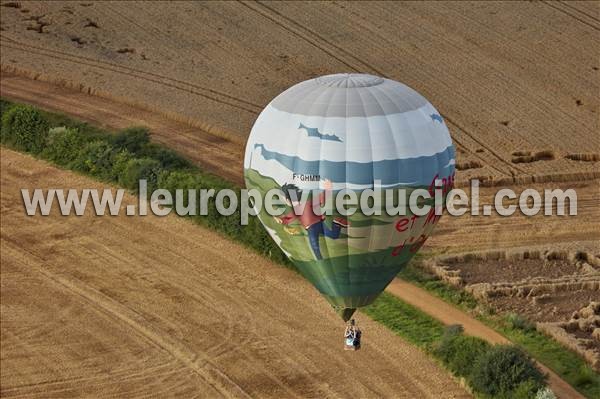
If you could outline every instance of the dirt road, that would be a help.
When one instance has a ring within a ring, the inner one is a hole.
[[[464,327],[465,333],[474,336],[481,338],[493,344],[508,344],[511,342],[500,334],[467,314],[459,309],[430,294],[426,291],[418,287],[401,280],[396,279],[388,286],[387,291],[393,294],[404,301],[416,307],[447,325],[454,324],[460,324]],[[543,371],[548,374],[548,383],[553,391],[559,398],[572,399],[584,397],[555,373],[543,365],[538,364]]]
[[[358,316],[365,331],[364,349],[354,354],[341,350],[340,322],[323,299],[299,275],[271,263],[212,232],[175,217],[95,217],[88,211],[85,216],[26,217],[19,188],[100,188],[99,183],[2,148],[1,153],[1,333],[1,369],[0,393],[2,397],[130,396],[277,397],[355,397],[456,398],[469,396],[447,372],[442,370],[424,354],[378,324]],[[137,203],[135,198],[127,196],[126,203]]]

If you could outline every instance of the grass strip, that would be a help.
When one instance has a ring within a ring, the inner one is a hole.
[[[428,351],[432,348],[433,344],[441,339],[445,330],[444,324],[414,307],[402,301],[393,295],[384,291],[373,304],[361,309],[362,312],[374,320],[382,324],[409,342],[419,347]]]

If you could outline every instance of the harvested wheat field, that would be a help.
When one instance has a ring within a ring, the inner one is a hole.
[[[320,295],[296,273],[275,265],[212,232],[175,217],[119,217],[70,216],[26,217],[19,189],[23,187],[101,188],[97,182],[56,168],[29,157],[2,148],[1,157],[2,270],[1,277],[2,397],[131,396],[169,396],[284,397],[406,397],[453,398],[470,396],[452,378],[423,353],[368,318],[360,321],[370,334],[365,350],[351,354],[340,349],[340,322]],[[133,197],[126,196],[126,203],[137,203]],[[311,331],[302,336],[298,331]]]
[[[245,139],[259,111],[278,93],[301,80],[329,73],[357,71],[381,75],[406,83],[431,100],[444,116],[458,148],[457,167],[462,170],[460,178],[478,177],[513,182],[547,179],[587,179],[597,175],[600,152],[599,98],[600,80],[597,44],[600,39],[600,5],[596,2],[511,2],[348,3],[189,3],[181,2],[157,3],[149,8],[142,3],[76,2],[3,2],[1,24],[2,68],[145,107],[229,138]]]
[[[135,125],[144,125],[149,128],[154,140],[176,150],[203,168],[239,185],[243,185],[242,172],[243,145],[235,141],[213,135],[182,122],[163,117],[138,106],[127,105],[113,100],[87,94],[68,88],[3,72],[0,76],[0,94],[4,97],[35,105],[51,111],[72,115],[77,118],[109,129],[116,130]],[[529,246],[552,245],[577,250],[579,245],[589,241],[598,241],[600,237],[600,225],[596,222],[600,215],[599,199],[600,189],[597,180],[578,182],[551,182],[512,186],[517,194],[529,187],[542,191],[546,189],[575,189],[577,193],[578,216],[543,216],[527,217],[518,212],[508,218],[496,215],[486,217],[472,216],[468,213],[460,217],[444,216],[422,251],[438,253],[470,251]],[[482,206],[494,204],[494,195],[500,186],[480,188],[480,216],[483,212]],[[567,203],[565,209],[568,214],[569,207]],[[464,172],[458,171],[458,177]]]

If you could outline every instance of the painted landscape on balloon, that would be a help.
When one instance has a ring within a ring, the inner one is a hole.
[[[366,215],[359,210],[350,216],[341,215],[333,209],[332,215],[328,216],[322,221],[330,230],[333,226],[334,220],[339,217],[347,219],[349,226],[341,231],[339,236],[334,239],[321,235],[318,240],[322,259],[317,259],[313,252],[308,231],[303,225],[296,221],[286,226],[279,223],[262,208],[258,216],[263,225],[275,242],[297,267],[301,274],[315,286],[334,307],[349,308],[364,306],[374,300],[378,294],[418,251],[440,219],[429,215],[417,217],[409,213],[405,216],[389,216],[385,214],[385,201],[382,201],[382,212],[380,216]],[[280,188],[279,184],[272,178],[265,176],[252,169],[245,169],[245,175],[247,187],[255,188],[262,192]],[[292,212],[291,206],[285,206],[284,213]],[[409,189],[426,188],[428,186],[416,186]],[[312,193],[306,205],[310,206],[312,199]],[[325,207],[332,205],[326,202]]]
[[[331,215],[325,217],[324,222],[331,228],[334,219],[343,218],[348,220],[349,226],[343,229],[337,239],[333,239],[323,236],[319,237],[320,247],[324,258],[349,256],[365,254],[371,252],[378,255],[387,254],[391,265],[404,262],[404,254],[409,254],[411,246],[420,242],[421,235],[428,236],[436,223],[430,215],[416,217],[407,210],[407,216],[390,216],[386,214],[386,204],[385,197],[381,198],[381,215],[365,215],[359,208],[353,215],[345,216],[336,211],[333,202],[337,191],[334,191],[328,201],[324,205],[325,209],[332,207]],[[316,260],[310,249],[309,237],[306,229],[297,221],[288,225],[280,224],[262,208],[258,216],[273,239],[294,262],[311,262]],[[253,169],[245,169],[246,187],[254,188],[263,193],[282,187],[272,178],[264,175]],[[428,185],[406,187],[407,195],[417,189],[429,189]],[[284,214],[292,211],[291,206],[285,206]],[[312,196],[308,196],[308,207],[312,202]],[[409,220],[399,228],[398,224],[404,220]],[[398,203],[397,196],[392,201]],[[434,205],[431,200],[427,204]],[[398,248],[404,244],[404,248]]]

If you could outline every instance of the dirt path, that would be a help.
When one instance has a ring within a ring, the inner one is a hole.
[[[277,266],[212,232],[175,217],[95,217],[88,212],[80,217],[47,216],[26,217],[19,188],[101,188],[99,183],[3,148],[1,152],[1,273],[0,330],[2,338],[0,396],[6,397],[128,396],[213,397],[350,397],[463,398],[470,397],[456,381],[423,353],[377,323],[358,316],[365,331],[364,349],[358,353],[343,352],[340,334],[341,323],[318,293],[294,272]],[[127,195],[125,203],[137,204],[137,199]]]
[[[447,325],[454,324],[460,324],[464,327],[465,333],[474,336],[481,338],[493,344],[507,344],[511,342],[500,334],[479,321],[470,316],[461,310],[430,294],[426,291],[418,287],[396,278],[388,287],[386,290],[406,302],[416,307]],[[544,365],[539,364],[540,368],[549,376],[548,382],[550,387],[559,398],[571,399],[574,398],[585,398],[579,392]]]

